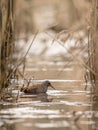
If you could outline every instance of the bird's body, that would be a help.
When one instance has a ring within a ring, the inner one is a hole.
[[[28,86],[24,87],[23,86],[20,90],[25,93],[27,93],[30,94],[28,93],[32,94],[45,93],[47,92],[49,86],[53,88],[54,88],[49,81],[44,81],[44,82],[37,84],[29,84]]]

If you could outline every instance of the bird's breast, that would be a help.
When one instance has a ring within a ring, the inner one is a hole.
[[[47,91],[47,87],[40,85],[41,86],[37,87],[36,91],[38,92],[36,93],[46,93]]]

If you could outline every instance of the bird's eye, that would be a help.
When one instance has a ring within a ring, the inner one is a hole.
[[[50,83],[47,84],[50,85]]]
[[[50,86],[51,85],[49,81],[48,86]]]

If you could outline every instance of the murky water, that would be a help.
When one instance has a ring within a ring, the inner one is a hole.
[[[73,70],[71,67],[69,71],[67,68],[60,74],[58,78],[53,77],[55,74],[56,76],[59,71],[55,67],[54,71],[53,66],[49,68],[48,67],[48,72],[46,67],[46,71],[41,70],[37,70],[33,68],[34,75],[38,78],[41,83],[46,76],[46,79],[50,80],[52,84],[56,89],[55,90],[51,89],[50,88],[46,94],[30,95],[26,95],[23,93],[19,92],[19,97],[17,102],[8,102],[8,101],[0,103],[0,130],[51,130],[97,130],[98,128],[98,116],[97,103],[92,100],[92,96],[89,87],[85,92],[85,86],[84,81],[79,78],[79,80],[77,75],[78,71],[75,75],[76,70]],[[15,94],[19,91],[13,89],[13,93]],[[71,76],[71,78],[67,79],[67,78]],[[37,79],[33,82],[38,81]],[[66,79],[65,81],[65,77],[66,75]]]

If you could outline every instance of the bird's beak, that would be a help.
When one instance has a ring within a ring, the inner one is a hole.
[[[51,88],[55,89],[51,84],[50,86]]]

